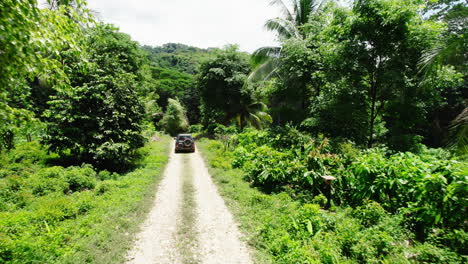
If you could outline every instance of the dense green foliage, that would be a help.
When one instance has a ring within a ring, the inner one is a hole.
[[[213,123],[217,123],[228,124],[239,110],[239,103],[243,95],[243,89],[246,77],[250,70],[247,55],[239,53],[236,46],[232,46],[218,52],[215,57],[205,62],[201,65],[198,80],[198,87],[202,104],[201,109],[203,118],[202,122],[206,125]]]
[[[166,110],[167,103],[169,98],[178,98],[183,105],[187,110],[187,117],[191,123],[199,123],[201,119],[200,114],[200,99],[198,90],[194,78],[197,73],[202,62],[206,60],[212,56],[212,50],[206,50],[188,46],[181,44],[170,43],[157,47],[143,46],[142,49],[146,52],[150,67],[151,77],[155,80],[151,82],[153,87],[149,92],[148,96],[153,98],[162,109],[162,112]],[[154,116],[154,123],[158,123],[163,116],[159,113]]]
[[[276,131],[251,131],[236,135],[231,140],[238,142],[234,153],[233,166],[243,169],[246,173],[246,180],[268,192],[289,191],[294,196],[308,200],[325,192],[325,183],[321,176],[332,175],[337,179],[333,184],[333,200],[336,205],[359,206],[370,200],[380,203],[386,211],[396,214],[402,214],[409,227],[415,231],[418,238],[424,239],[436,232],[442,237],[447,236],[444,232],[453,234],[465,234],[465,212],[468,206],[467,193],[467,162],[450,158],[450,154],[442,150],[422,150],[419,154],[407,153],[392,153],[385,149],[378,148],[360,151],[348,143],[330,143],[327,138],[317,139],[308,138],[293,128]],[[458,250],[464,247],[455,246],[452,242],[444,241]]]
[[[370,200],[362,201],[360,206],[352,207],[334,207],[329,211],[322,209],[326,199],[323,195],[317,195],[312,199],[299,201],[291,197],[287,186],[284,192],[265,194],[244,181],[244,177],[250,178],[247,165],[241,170],[232,168],[230,163],[236,164],[242,156],[225,150],[222,143],[215,141],[204,141],[198,143],[210,166],[210,170],[227,202],[246,233],[249,243],[258,250],[257,259],[260,263],[453,263],[460,263],[466,260],[453,251],[465,254],[466,233],[462,230],[444,233],[441,229],[434,230],[434,234],[425,242],[419,242],[407,226],[403,214],[392,215],[378,203]],[[246,135],[239,135],[239,142],[249,143],[268,141],[272,147],[283,149],[286,145],[303,140],[293,136],[292,141],[290,135],[280,134],[274,139],[260,135],[256,138]],[[282,164],[283,160],[276,160],[276,164]]]
[[[131,242],[128,232],[134,232],[144,216],[144,212],[149,208],[150,203],[143,204],[142,200],[153,191],[154,184],[161,174],[167,159],[169,137],[165,137],[163,141],[152,143],[138,152],[143,158],[139,160],[137,169],[127,174],[120,174],[96,170],[90,165],[77,166],[65,168],[60,166],[50,166],[49,163],[57,159],[57,155],[49,155],[44,148],[36,142],[22,144],[9,153],[0,155],[0,262],[5,263],[115,263],[123,260],[125,251]]]
[[[103,168],[114,168],[124,166],[129,163],[132,152],[143,145],[143,138],[141,134],[141,122],[143,118],[143,106],[136,92],[141,82],[138,80],[142,65],[142,57],[135,42],[131,41],[128,35],[116,32],[113,28],[106,26],[99,26],[89,35],[90,59],[91,65],[86,65],[86,71],[71,79],[71,83],[76,86],[72,89],[59,90],[50,103],[51,106],[45,114],[49,123],[45,143],[49,145],[51,150],[62,152],[69,151],[73,156]]]
[[[458,39],[464,39],[463,29],[454,25],[466,20],[466,12],[460,11],[453,22],[421,16],[423,6],[417,1],[388,1],[384,0],[354,1],[352,8],[338,7],[332,3],[323,6],[320,2],[301,0],[292,3],[301,7],[289,12],[282,1],[274,1],[284,9],[284,17],[269,21],[268,28],[276,32],[281,38],[281,52],[275,52],[273,48],[261,48],[254,55],[256,60],[265,60],[265,56],[271,57],[253,72],[263,72],[268,81],[259,87],[267,101],[275,124],[282,125],[291,122],[316,135],[322,133],[333,138],[341,137],[369,147],[379,144],[384,144],[395,150],[413,150],[421,142],[437,147],[445,146],[449,137],[450,124],[466,107],[466,66],[459,60],[440,60],[439,66],[430,71],[424,69],[425,57],[440,45],[440,40],[447,34]],[[462,45],[452,49],[452,54],[463,57],[466,53]],[[303,20],[302,10],[310,5],[307,22]]]
[[[70,9],[65,6],[58,8],[54,11],[37,8],[36,1],[1,1],[0,6],[1,11],[0,18],[0,27],[2,31],[0,61],[2,65],[2,70],[0,74],[0,139],[0,149],[13,147],[14,138],[19,134],[24,134],[26,126],[30,128],[36,126],[37,120],[31,112],[33,105],[30,97],[32,87],[28,86],[28,81],[34,80],[39,83],[63,87],[68,82],[62,62],[65,56],[59,51],[64,51],[69,54],[81,59],[81,46],[84,36],[78,23],[85,26],[92,21],[86,11],[82,9],[82,1],[76,1],[77,9]]]
[[[195,83],[194,76],[181,72],[165,68],[151,67],[151,75],[154,80],[154,91],[152,91],[157,97],[156,103],[164,110],[166,109],[169,98],[178,98],[188,110],[188,118],[191,124],[200,122],[200,109],[199,111],[200,101],[199,94]]]

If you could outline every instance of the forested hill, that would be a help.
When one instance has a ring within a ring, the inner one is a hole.
[[[203,49],[178,43],[168,43],[161,46],[154,47],[145,45],[142,48],[148,53],[148,57],[152,65],[163,68],[168,68],[189,74],[193,74],[197,73],[197,71],[202,61],[210,57],[212,49]]]
[[[154,91],[157,95],[156,103],[164,112],[168,104],[168,99],[173,98],[178,98],[185,107],[187,111],[187,115],[189,122],[194,124],[200,122],[200,113],[199,109],[200,103],[200,99],[195,84],[195,77],[202,62],[214,56],[215,49],[203,49],[178,43],[168,43],[161,46],[151,46],[145,45],[141,47],[146,53],[150,67],[154,87]],[[156,118],[155,121],[160,119]]]

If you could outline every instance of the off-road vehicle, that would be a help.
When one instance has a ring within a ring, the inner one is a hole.
[[[178,134],[176,138],[175,136],[175,153],[184,152],[195,152],[195,142],[193,138],[190,134]]]

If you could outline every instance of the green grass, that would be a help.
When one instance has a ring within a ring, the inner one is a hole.
[[[1,154],[0,162],[0,263],[121,263],[124,259],[126,252],[133,244],[132,238],[149,210],[154,196],[156,185],[159,181],[168,158],[170,137],[163,137],[161,141],[148,143],[141,151],[142,159],[135,170],[122,175],[106,172],[97,172],[89,165],[65,168],[57,166],[48,168],[45,161],[50,157],[38,143],[25,144],[8,154]]]
[[[196,250],[198,245],[197,236],[197,232],[195,229],[196,213],[195,190],[193,183],[193,171],[190,167],[188,155],[184,155],[183,159],[182,186],[182,198],[181,219],[177,229],[178,241],[178,248],[184,264],[190,264],[199,263],[196,257]]]
[[[244,233],[250,246],[255,249],[254,256],[256,263],[460,263],[464,260],[452,252],[435,244],[415,242],[413,234],[403,227],[401,216],[388,214],[378,203],[370,202],[361,207],[353,208],[345,208],[333,207],[330,211],[322,209],[319,204],[323,204],[323,199],[319,196],[314,200],[318,204],[304,204],[292,199],[287,193],[266,194],[252,187],[244,180],[245,174],[242,170],[232,168],[231,164],[233,157],[231,151],[224,151],[221,143],[211,140],[201,139],[197,144],[207,163],[211,174],[220,192]]]

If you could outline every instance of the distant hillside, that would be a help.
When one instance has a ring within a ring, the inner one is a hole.
[[[161,46],[154,47],[146,45],[141,48],[148,52],[148,57],[152,65],[158,67],[163,68],[167,68],[182,72],[189,74],[196,74],[199,66],[202,61],[210,57],[210,55],[213,49],[203,49],[182,44],[176,43],[168,43]]]

